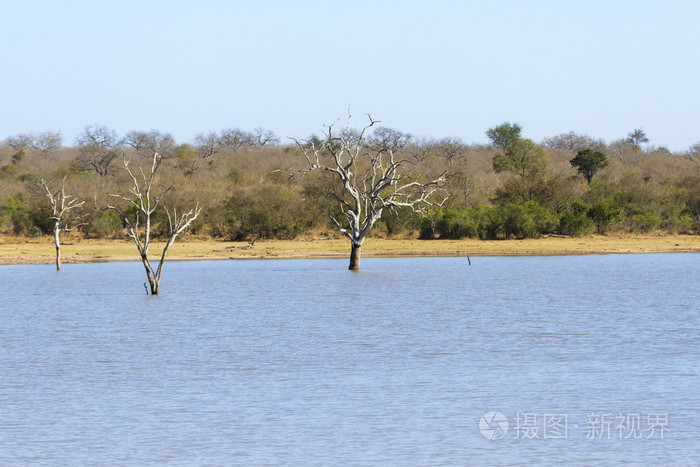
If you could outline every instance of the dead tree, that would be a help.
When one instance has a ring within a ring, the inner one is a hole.
[[[395,212],[397,207],[410,207],[415,212],[422,212],[426,207],[443,204],[447,196],[437,203],[430,200],[439,193],[444,193],[443,186],[446,180],[446,174],[442,173],[435,180],[423,181],[423,176],[410,174],[406,167],[410,162],[399,158],[397,154],[399,146],[394,144],[377,144],[377,138],[367,141],[367,131],[379,121],[372,120],[369,114],[369,123],[359,132],[352,130],[349,126],[350,116],[348,116],[348,123],[339,135],[334,134],[334,125],[327,126],[327,131],[324,140],[295,140],[310,167],[303,172],[322,170],[332,173],[343,189],[333,190],[332,195],[338,202],[345,221],[330,217],[340,232],[351,240],[350,270],[359,270],[362,244],[375,223],[386,208]]]
[[[104,209],[111,209],[117,213],[126,227],[126,233],[134,242],[144,266],[152,295],[158,295],[162,269],[168,249],[175,241],[178,235],[187,229],[200,213],[201,209],[198,204],[194,208],[179,216],[175,208],[172,212],[163,206],[168,218],[169,235],[161,254],[157,267],[153,267],[148,256],[151,239],[152,215],[160,205],[161,199],[171,188],[166,189],[153,199],[153,188],[155,175],[162,162],[162,157],[156,152],[153,157],[150,172],[144,172],[143,168],[139,168],[138,177],[131,169],[126,154],[122,152],[123,167],[133,184],[130,193],[131,197],[111,193],[112,197],[126,202],[128,206],[135,208],[136,214],[135,219],[128,215],[127,210],[117,205],[108,204]]]
[[[78,202],[77,198],[66,194],[65,189],[65,183],[66,177],[64,177],[61,185],[61,189],[53,193],[44,179],[40,178],[40,183],[43,188],[51,206],[51,216],[53,223],[54,242],[56,251],[56,259],[55,261],[57,270],[61,271],[61,253],[60,232],[68,232],[77,227],[76,223],[81,217],[71,215],[71,211],[79,208],[86,202],[82,201]]]

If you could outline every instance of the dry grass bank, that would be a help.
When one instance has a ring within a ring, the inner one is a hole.
[[[485,241],[467,239],[463,240],[367,239],[363,248],[363,256],[494,256],[596,254],[629,253],[700,252],[700,236],[670,235],[666,236],[598,236],[578,238],[555,238]],[[344,239],[316,239],[285,241],[257,241],[253,247],[246,249],[247,243],[186,239],[171,246],[168,255],[168,260],[235,259],[344,257],[349,255],[349,242]],[[111,261],[137,261],[139,258],[131,241],[121,240],[90,240],[66,238],[62,250],[63,263],[73,263]],[[53,263],[55,252],[51,238],[25,240],[9,237],[0,238],[0,264],[48,264]],[[153,243],[150,252],[153,257],[158,256],[163,243]]]

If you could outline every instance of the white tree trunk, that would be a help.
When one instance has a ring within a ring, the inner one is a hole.
[[[61,269],[60,236],[60,231],[71,231],[75,226],[71,222],[77,222],[82,216],[71,216],[70,211],[80,208],[86,201],[79,202],[72,196],[66,195],[65,190],[65,183],[66,177],[64,177],[61,189],[55,193],[52,193],[48,185],[44,179],[40,179],[40,183],[43,187],[52,209],[52,219],[54,223],[54,241],[56,252],[56,267],[59,272]]]
[[[61,269],[61,263],[60,240],[60,230],[61,230],[59,221],[55,220],[54,223],[54,239],[56,254],[56,261],[55,259],[56,268],[59,272]]]

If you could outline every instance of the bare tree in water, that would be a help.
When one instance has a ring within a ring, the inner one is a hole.
[[[339,231],[351,240],[350,270],[360,270],[361,248],[366,237],[385,209],[394,211],[400,207],[407,207],[418,213],[432,205],[441,205],[447,198],[446,194],[437,204],[430,200],[439,193],[444,193],[442,187],[447,179],[445,173],[427,182],[422,175],[410,173],[406,168],[411,162],[402,158],[397,154],[408,138],[386,138],[387,130],[382,128],[377,138],[369,137],[369,131],[377,122],[369,115],[369,123],[359,132],[350,128],[350,115],[347,124],[338,135],[333,125],[328,126],[324,140],[295,140],[310,167],[304,171],[322,170],[333,174],[342,189],[333,190],[332,195],[337,201],[345,219],[330,216]]]
[[[127,208],[109,204],[103,209],[111,209],[117,213],[126,227],[127,234],[134,242],[145,268],[151,294],[156,296],[159,292],[159,286],[163,266],[168,249],[175,241],[178,235],[185,231],[202,211],[198,204],[192,209],[179,216],[176,209],[170,210],[163,206],[167,214],[169,235],[156,268],[151,262],[148,256],[151,239],[152,215],[160,205],[162,198],[171,188],[167,188],[154,198],[153,189],[155,176],[162,162],[162,158],[158,152],[154,153],[150,170],[145,172],[141,166],[136,175],[129,166],[130,162],[127,158],[125,152],[122,152],[122,160],[123,166],[133,185],[128,196],[114,194],[110,196],[123,200],[128,208],[135,208],[136,214],[135,219],[128,214]]]
[[[56,258],[55,262],[57,270],[61,271],[61,252],[60,233],[70,231],[77,227],[77,223],[81,216],[75,215],[77,211],[71,213],[71,211],[81,208],[85,201],[78,202],[77,198],[66,194],[65,187],[66,176],[64,177],[59,191],[52,192],[47,183],[42,177],[39,182],[43,188],[51,206],[51,216],[53,223],[54,242],[56,251]]]

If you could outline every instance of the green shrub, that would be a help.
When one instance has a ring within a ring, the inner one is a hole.
[[[25,173],[27,174],[22,174],[17,177],[18,180],[22,182],[28,182],[32,183],[36,182],[37,178],[36,175],[29,173]]]
[[[444,210],[442,214],[435,224],[436,230],[441,239],[458,239],[468,237],[475,238],[478,234],[477,224],[469,214],[469,210]]]
[[[492,207],[482,205],[471,209],[471,213],[477,219],[478,231],[478,237],[481,239],[496,239],[503,235],[505,230],[505,217],[503,209],[492,208]]]
[[[51,234],[53,232],[54,224],[52,217],[52,212],[50,208],[46,206],[32,209],[28,212],[32,225],[29,229],[29,236],[38,236]]]
[[[10,220],[12,227],[12,232],[16,235],[20,235],[29,231],[32,226],[32,221],[28,211],[28,210],[25,194],[21,192],[13,196],[9,196],[5,198],[4,209]]]
[[[696,216],[692,221],[691,228],[693,232],[697,235],[700,235],[700,216]]]
[[[536,238],[554,231],[559,225],[558,218],[534,201],[530,201],[523,204],[510,204],[506,207],[496,208],[486,206],[458,209],[444,209],[433,213],[432,217],[424,219],[421,225],[420,238],[432,238],[436,235],[443,239],[477,238],[484,239],[495,239],[504,236],[513,236],[521,238]]]
[[[118,214],[113,211],[110,210],[106,211],[97,211],[93,213],[88,222],[83,228],[84,233],[89,236],[100,238],[114,235],[117,232],[122,228],[122,222]]]
[[[672,233],[681,234],[688,234],[692,229],[692,218],[689,212],[690,210],[686,204],[686,203],[679,200],[666,199],[661,202],[660,228]]]
[[[26,152],[22,149],[16,153],[12,155],[12,158],[13,164],[17,164],[22,161],[25,157],[26,156]]]
[[[646,233],[654,230],[659,226],[660,222],[657,216],[652,212],[639,209],[632,209],[631,212],[622,219],[621,225],[624,230],[631,233]]]
[[[611,197],[609,197],[592,205],[588,211],[587,216],[592,219],[599,234],[605,234],[613,227],[614,223],[620,219],[622,212],[617,206],[615,200]]]
[[[584,215],[578,215],[573,212],[565,212],[560,215],[558,232],[563,235],[567,235],[577,237],[591,235],[595,230],[596,226],[593,220]]]
[[[535,201],[529,201],[521,205],[511,204],[504,208],[504,226],[506,237],[514,236],[520,238],[538,238],[545,234],[553,232],[559,225],[558,219],[545,208],[541,206]]]
[[[300,197],[287,188],[274,185],[259,186],[243,188],[235,192],[226,205],[226,236],[232,240],[240,240],[252,238],[273,239],[292,239],[309,228],[311,224],[309,213]]]
[[[228,237],[235,223],[235,219],[230,211],[218,206],[207,208],[204,217],[204,223],[210,227],[210,235],[216,238],[221,238]]]
[[[422,219],[419,230],[419,239],[434,239],[437,233],[435,228],[434,215],[429,217],[427,216]]]
[[[397,235],[407,231],[412,231],[420,227],[422,220],[420,216],[413,212],[409,207],[397,208],[396,213],[388,209],[385,209],[382,214],[381,221],[385,224],[387,235]]]
[[[20,171],[18,167],[14,165],[6,165],[0,168],[0,179],[14,179],[20,175]]]
[[[229,172],[228,177],[232,184],[237,185],[241,183],[243,181],[244,177],[243,169],[240,166],[236,165],[230,168]]]
[[[693,223],[692,217],[688,214],[681,214],[675,217],[664,219],[661,223],[659,227],[671,233],[678,234],[690,234],[693,229],[692,227]]]

